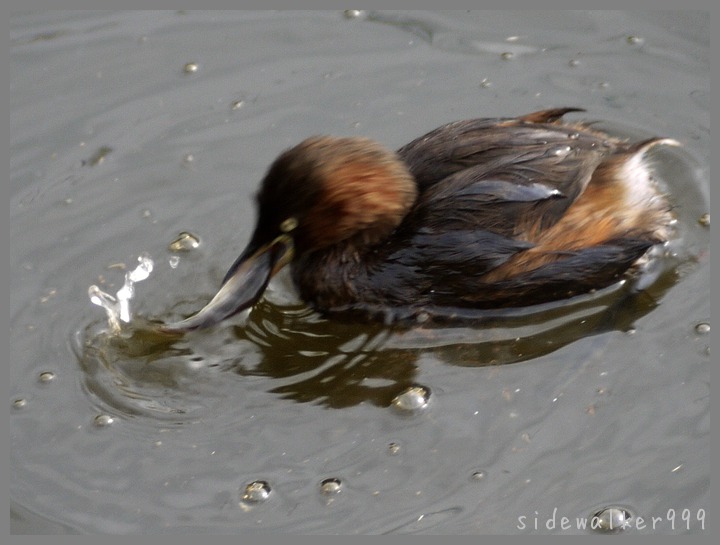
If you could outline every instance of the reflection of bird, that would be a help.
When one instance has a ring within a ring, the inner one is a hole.
[[[657,143],[677,145],[674,140],[655,138],[631,145],[580,123],[563,123],[559,119],[575,107],[536,112],[521,117],[466,120],[444,125],[393,152],[366,138],[311,137],[281,154],[267,172],[257,196],[259,214],[255,231],[245,250],[231,267],[218,294],[200,313],[166,328],[183,330],[211,325],[256,303],[273,275],[290,262],[293,281],[304,301],[324,312],[356,310],[391,312],[398,308],[410,313],[441,307],[492,308],[530,305],[559,299],[608,286],[634,265],[652,245],[667,240],[672,219],[666,200],[658,193],[644,156]]]

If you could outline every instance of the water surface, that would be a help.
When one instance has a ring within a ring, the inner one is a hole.
[[[699,533],[709,483],[709,225],[701,219],[709,211],[708,16],[694,13],[542,12],[35,12],[11,17],[11,316],[10,375],[12,523],[14,533],[302,532],[307,533],[544,533],[549,516],[587,517],[610,505],[635,517],[662,517],[656,532]],[[311,134],[365,135],[396,148],[445,122],[472,117],[512,116],[560,105],[583,107],[602,128],[628,137],[669,136],[685,146],[656,152],[657,178],[670,195],[678,217],[677,235],[660,261],[659,273],[638,294],[623,285],[580,301],[517,318],[500,318],[472,324],[425,324],[401,331],[378,324],[338,322],[317,316],[296,299],[286,277],[277,280],[253,313],[211,330],[176,339],[157,337],[136,323],[119,336],[107,334],[106,315],[87,298],[90,284],[114,294],[142,254],[154,259],[154,272],[137,286],[134,311],[147,319],[184,316],[206,302],[251,234],[254,217],[251,194],[276,154]],[[691,512],[689,522],[667,519],[669,509]],[[199,247],[180,236],[185,231],[198,239]]]

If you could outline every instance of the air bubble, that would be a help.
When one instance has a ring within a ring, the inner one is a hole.
[[[710,324],[708,323],[700,323],[695,326],[695,329],[696,333],[703,335],[709,333],[710,331]]]
[[[394,456],[400,453],[401,447],[398,443],[392,442],[388,444],[387,451],[389,455]]]
[[[39,374],[38,379],[41,383],[45,383],[46,384],[51,382],[55,380],[56,378],[56,374],[50,371],[46,371]]]
[[[364,11],[366,10],[345,10],[343,13],[344,17],[348,19],[357,19],[365,17],[366,12]]]
[[[500,56],[502,60],[510,60],[514,58],[514,54],[511,52],[502,52]]]
[[[245,503],[261,503],[265,501],[269,498],[272,489],[268,482],[260,480],[254,481],[246,485],[242,499]]]
[[[328,496],[337,494],[342,491],[342,481],[338,478],[328,478],[321,481],[320,486],[320,492],[324,495]]]
[[[199,64],[194,62],[189,62],[184,65],[183,70],[186,74],[190,74],[198,72],[199,68]]]
[[[701,218],[698,218],[698,223],[703,226],[705,227],[709,227],[710,225],[710,213],[704,213],[704,214],[699,217]]]
[[[430,399],[430,391],[428,388],[421,386],[411,386],[392,400],[392,406],[398,411],[405,414],[411,414],[419,412],[423,410],[428,406]]]
[[[181,232],[178,236],[168,247],[170,251],[177,252],[186,252],[198,248],[200,245],[200,238],[193,234],[188,232]]]
[[[101,428],[108,427],[114,423],[114,418],[111,416],[106,414],[102,414],[95,417],[93,422],[96,427]]]
[[[622,531],[629,525],[629,521],[632,517],[632,513],[621,507],[615,507],[611,506],[603,509],[593,515],[592,518],[591,528],[597,532],[606,533],[610,533]]]
[[[26,407],[27,405],[27,400],[23,398],[16,398],[18,399],[14,399],[12,405],[14,409],[22,409]]]
[[[471,475],[471,479],[474,481],[481,481],[485,479],[486,477],[486,472],[482,470],[475,470]]]

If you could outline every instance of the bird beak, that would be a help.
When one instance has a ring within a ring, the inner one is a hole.
[[[208,304],[195,314],[179,322],[164,325],[160,328],[167,332],[179,332],[209,327],[252,306],[260,299],[270,280],[279,270],[292,260],[294,252],[292,238],[286,234],[282,234],[269,243],[260,246],[251,242],[229,270],[219,291]]]

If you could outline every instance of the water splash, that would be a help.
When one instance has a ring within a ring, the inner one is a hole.
[[[139,265],[134,269],[126,273],[124,284],[120,290],[113,296],[103,291],[96,285],[91,285],[88,290],[88,294],[92,303],[101,307],[106,311],[109,326],[113,333],[119,333],[121,330],[121,323],[129,323],[131,319],[132,315],[130,308],[130,302],[134,296],[134,284],[148,278],[153,271],[154,263],[150,256],[145,254],[138,257]]]

